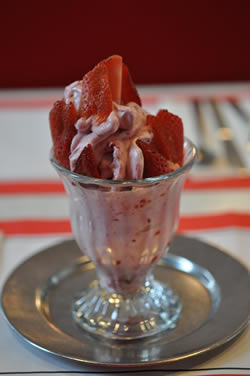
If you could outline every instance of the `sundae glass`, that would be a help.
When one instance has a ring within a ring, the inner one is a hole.
[[[83,252],[95,264],[98,282],[83,291],[82,296],[73,302],[73,317],[79,326],[90,332],[114,339],[132,339],[146,337],[175,327],[181,312],[181,304],[180,300],[169,287],[154,279],[153,270],[156,263],[168,249],[178,226],[180,196],[186,175],[194,163],[196,152],[194,145],[186,138],[184,144],[184,162],[182,167],[171,173],[157,177],[134,181],[118,181],[99,179],[79,175],[60,166],[52,156],[51,161],[59,174],[65,186],[70,202],[70,215],[72,228],[77,244]]]
[[[80,249],[92,261],[96,268],[97,280],[83,290],[81,296],[73,301],[72,312],[75,322],[82,328],[94,334],[108,338],[126,340],[146,337],[175,327],[181,312],[181,301],[171,289],[154,278],[153,269],[157,262],[168,249],[178,226],[179,206],[181,192],[186,175],[193,165],[196,155],[196,149],[190,141],[184,138],[182,120],[177,116],[164,109],[152,116],[142,108],[141,100],[133,83],[128,69],[120,56],[112,56],[100,63],[84,76],[82,80],[74,82],[65,88],[63,99],[56,102],[50,112],[50,126],[53,143],[51,161],[64,183],[70,202],[70,215],[73,233]]]

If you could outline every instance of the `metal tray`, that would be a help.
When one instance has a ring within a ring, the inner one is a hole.
[[[183,307],[181,318],[175,330],[163,332],[159,335],[150,338],[127,342],[105,340],[92,336],[77,327],[71,317],[71,305],[75,294],[95,280],[95,267],[85,256],[81,257],[81,252],[73,240],[60,243],[33,256],[16,268],[7,280],[2,291],[2,308],[5,316],[13,329],[31,344],[52,354],[87,364],[107,366],[143,366],[154,365],[182,360],[213,350],[233,339],[247,326],[250,303],[250,282],[248,270],[235,259],[217,248],[200,241],[182,236],[176,236],[171,248],[171,252],[155,268],[155,277],[168,284],[181,298]]]

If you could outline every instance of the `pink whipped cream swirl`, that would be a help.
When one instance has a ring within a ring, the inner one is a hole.
[[[146,123],[147,114],[140,106],[133,102],[128,103],[126,106],[113,102],[113,109],[106,121],[97,126],[94,115],[87,118],[79,118],[75,125],[77,132],[71,143],[70,164],[71,171],[75,170],[77,161],[84,148],[89,144],[93,147],[94,152],[97,164],[102,178],[107,179],[119,180],[130,179],[135,180],[143,178],[144,160],[142,151],[136,143],[138,139],[149,143],[153,136],[152,130]],[[73,102],[77,110],[79,109],[79,98],[81,91],[80,80],[67,87],[64,94],[66,103]]]

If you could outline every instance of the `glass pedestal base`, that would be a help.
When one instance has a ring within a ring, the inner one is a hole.
[[[181,310],[181,304],[180,300],[167,285],[162,284],[151,277],[136,293],[124,295],[107,291],[98,284],[84,291],[81,297],[76,299],[73,303],[73,318],[80,327],[96,335],[112,339],[128,340],[141,338],[153,335],[168,329],[174,329],[180,316]]]

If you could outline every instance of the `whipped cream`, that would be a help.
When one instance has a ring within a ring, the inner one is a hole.
[[[64,94],[64,99],[66,104],[68,104],[71,102],[73,102],[77,111],[79,111],[81,95],[82,95],[82,81],[76,81],[65,87]]]
[[[146,123],[147,114],[140,106],[133,102],[128,103],[126,106],[113,102],[113,109],[106,121],[98,125],[95,120],[95,115],[86,118],[79,118],[75,125],[77,132],[71,143],[70,164],[71,171],[75,170],[77,161],[85,147],[89,144],[92,146],[100,173],[102,179],[107,179],[119,180],[130,179],[143,179],[144,159],[142,151],[136,143],[138,139],[148,143],[150,142],[153,136],[152,130]],[[65,88],[64,97],[66,103],[73,102],[77,110],[79,110],[81,93],[81,81],[77,81]]]

